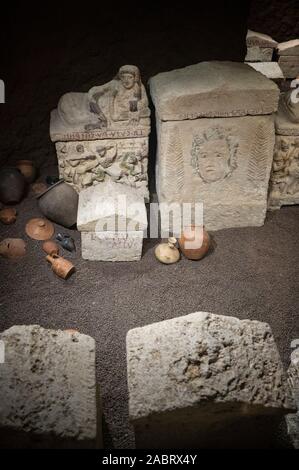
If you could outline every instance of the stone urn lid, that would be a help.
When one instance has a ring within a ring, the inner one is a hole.
[[[204,62],[167,72],[157,74],[149,80],[151,94],[159,119],[163,121],[184,120],[190,120],[202,117],[227,117],[271,114],[277,110],[279,95],[279,90],[276,84],[247,64],[227,61]]]

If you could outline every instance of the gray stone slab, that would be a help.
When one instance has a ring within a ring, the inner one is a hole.
[[[95,341],[90,337],[82,334],[44,329],[37,325],[29,326],[15,326],[0,334],[0,340],[4,342],[5,348],[5,362],[0,365],[0,447],[46,447],[73,448],[98,447],[102,445],[101,438],[100,409],[97,413],[96,379],[95,374]]]

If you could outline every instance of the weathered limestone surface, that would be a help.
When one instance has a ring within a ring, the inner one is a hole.
[[[195,119],[201,117],[222,117],[252,115],[269,114],[276,111],[279,96],[277,87],[265,77],[257,73],[248,64],[222,61],[204,62],[168,72],[158,74],[149,81],[151,95],[159,118],[161,121]]]
[[[271,36],[257,32],[250,30],[248,30],[246,38],[246,42],[247,46],[251,47],[256,46],[266,48],[276,48],[278,43],[274,40]]]
[[[97,418],[96,386],[95,369],[95,342],[91,337],[77,333],[72,334],[62,331],[46,330],[37,325],[29,326],[15,326],[3,332],[0,336],[5,345],[5,363],[0,365],[0,447],[41,447],[80,448],[101,446],[101,432]]]
[[[286,78],[295,78],[299,76],[299,56],[293,56],[281,55],[279,58],[278,63],[283,73]]]
[[[273,163],[270,179],[268,204],[270,209],[278,209],[283,205],[299,204],[299,103],[293,102],[292,94],[295,91],[291,90],[289,92],[281,94],[279,106],[279,110],[276,116],[275,124],[276,128],[276,138]]]
[[[88,93],[68,93],[62,96],[56,109],[51,114],[50,132],[51,140],[56,143],[56,148],[58,159],[60,176],[73,185],[78,192],[83,188],[109,180],[124,183],[140,189],[144,197],[148,197],[147,181],[148,143],[148,137],[150,130],[150,112],[145,88],[141,82],[139,69],[135,66],[127,65],[120,68],[116,78],[105,84],[91,88]]]
[[[242,226],[263,226],[267,205],[267,193],[275,140],[273,114],[277,107],[279,92],[277,85],[246,64],[223,62],[205,62],[199,64],[170,72],[160,74],[150,79],[150,87],[153,100],[156,107],[158,147],[156,169],[156,184],[159,203],[203,203],[204,222],[208,230]]]
[[[266,62],[260,61],[262,62],[252,62],[247,65],[249,65],[257,71],[261,73],[268,78],[273,80],[276,81],[284,79],[284,76],[277,62]]]
[[[112,262],[117,261],[137,261],[141,259],[143,242],[143,231],[117,232],[81,232],[82,258],[89,260],[108,261]]]
[[[262,424],[264,416],[270,420],[296,410],[292,394],[289,388],[269,324],[256,321],[245,320],[203,312],[196,313],[131,330],[127,333],[127,358],[130,418],[134,425],[137,446],[145,448],[202,447],[221,447],[229,444],[233,447],[244,444],[244,440],[238,440],[245,428],[246,439],[253,438],[265,431]]]
[[[258,46],[250,46],[252,47],[247,47],[247,53],[245,58],[245,62],[271,62],[273,54],[273,48],[262,48]]]
[[[104,184],[86,189],[80,192],[79,197],[77,224],[78,230],[82,232],[109,231],[120,230],[137,231],[147,229],[147,216],[144,201],[138,191],[125,185],[121,185],[111,182],[105,182]]]
[[[288,372],[290,387],[292,389],[296,404],[297,408],[297,414],[290,414],[286,416],[286,420],[288,429],[288,433],[295,449],[299,449],[299,349],[292,352],[291,359],[291,364],[288,370]]]
[[[293,40],[292,40],[284,42],[278,44],[277,49],[279,55],[282,56],[286,55],[287,56],[299,56],[299,39],[295,39]]]

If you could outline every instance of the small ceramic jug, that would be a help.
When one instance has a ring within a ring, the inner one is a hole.
[[[158,245],[155,249],[155,255],[158,260],[162,263],[167,264],[171,264],[175,263],[180,260],[180,255],[179,251],[175,245],[176,245],[176,238],[172,237],[170,237],[167,243],[162,243]]]
[[[69,261],[55,254],[51,255],[47,255],[46,260],[51,263],[52,269],[57,276],[61,278],[66,280],[67,279],[74,273],[75,269],[74,265]]]

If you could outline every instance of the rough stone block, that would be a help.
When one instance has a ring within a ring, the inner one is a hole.
[[[0,447],[43,448],[88,448],[101,446],[101,427],[97,415],[97,407],[95,365],[95,342],[91,337],[81,334],[61,331],[47,330],[35,325],[30,326],[15,326],[3,332],[0,336],[5,345],[5,363],[0,365]]]
[[[264,420],[275,421],[284,415],[295,410],[295,404],[285,376],[279,354],[269,325],[256,321],[245,320],[203,312],[197,312],[192,314],[131,330],[127,333],[127,357],[129,400],[129,415],[135,429],[136,445],[143,448],[225,447],[229,445],[233,447],[248,445],[251,439],[258,439],[265,433]],[[246,436],[244,441],[243,430]]]
[[[102,261],[110,261],[114,262],[121,261],[136,261],[140,260],[142,254],[143,238],[143,231],[127,232],[108,232],[81,232],[82,255],[83,259]]]
[[[285,56],[283,55],[290,56],[299,56],[299,39],[296,39],[288,41],[280,43],[279,43],[277,47],[277,51],[280,56]]]
[[[264,48],[257,46],[252,46],[247,48],[247,53],[245,58],[245,62],[271,62],[273,54],[273,48]]]
[[[108,182],[81,191],[79,195],[77,222],[78,231],[86,232],[117,231],[115,230],[126,231],[139,231],[146,230],[147,226],[147,217],[145,204],[143,198],[138,191],[125,185]]]
[[[286,79],[287,78],[295,78],[299,76],[299,56],[289,56],[283,55],[279,57],[278,63]]]
[[[288,374],[290,387],[293,393],[297,408],[297,414],[290,414],[286,416],[287,427],[289,436],[292,442],[295,449],[299,449],[299,349],[292,352],[291,359],[291,364],[288,370]]]

